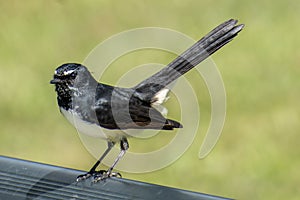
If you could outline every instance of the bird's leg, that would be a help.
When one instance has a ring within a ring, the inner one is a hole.
[[[89,171],[88,173],[84,174],[78,176],[76,180],[77,182],[83,180],[84,180],[96,174],[102,174],[107,172],[104,170],[96,171],[96,169],[102,161],[110,151],[113,147],[115,144],[115,142],[108,141],[108,146],[104,153],[102,155]]]
[[[106,172],[102,174],[102,176],[95,177],[94,182],[97,182],[105,179],[112,176],[117,177],[117,176],[122,177],[120,173],[116,172],[113,172],[113,170],[116,165],[124,155],[128,149],[129,148],[129,144],[126,138],[124,137],[123,137],[120,142],[120,148],[121,150],[119,154],[112,165]]]

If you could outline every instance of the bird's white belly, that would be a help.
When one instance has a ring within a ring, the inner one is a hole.
[[[119,130],[106,130],[103,128],[102,128],[96,124],[92,123],[89,123],[81,119],[77,114],[72,112],[73,111],[68,111],[64,109],[61,109],[61,112],[68,121],[76,128],[78,132],[85,134],[89,136],[95,137],[99,137],[106,140],[118,141],[122,136],[122,132]]]

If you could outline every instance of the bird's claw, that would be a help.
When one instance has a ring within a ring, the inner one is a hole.
[[[80,175],[77,177],[76,182],[79,182],[87,179],[93,175],[93,173],[89,172],[88,173]]]
[[[117,177],[122,178],[122,175],[118,172],[112,172],[108,170],[109,171],[101,170],[99,171],[102,173],[97,173],[94,177],[94,178],[93,182],[96,183],[100,181],[102,181],[110,177]]]
[[[104,170],[98,170],[100,171],[90,172],[89,172],[85,174],[79,175],[76,180],[78,182],[85,180],[93,176],[94,179],[93,182],[94,183],[98,182],[110,177],[117,177],[122,178],[122,175],[118,172],[111,172],[109,169],[108,171]]]

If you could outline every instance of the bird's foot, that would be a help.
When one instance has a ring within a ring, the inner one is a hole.
[[[122,178],[122,175],[118,172],[113,172],[109,170],[105,171],[107,170],[98,170],[100,171],[89,172],[85,174],[79,175],[76,180],[78,182],[85,180],[91,177],[95,178],[94,179],[93,182],[95,183],[103,180],[110,177],[117,177]]]
[[[90,172],[92,171],[89,172],[85,174],[79,175],[76,180],[78,182],[85,180],[89,178],[94,175],[95,172]]]
[[[122,178],[122,175],[118,172],[113,172],[109,170],[108,171],[102,170],[98,171],[96,172],[98,173],[95,173],[93,182],[95,183],[101,181],[102,181],[110,177],[117,177]]]

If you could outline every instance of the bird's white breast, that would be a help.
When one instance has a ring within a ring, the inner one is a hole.
[[[96,124],[87,122],[83,120],[75,113],[69,110],[68,111],[62,108],[61,107],[61,112],[68,121],[76,128],[78,132],[85,134],[89,136],[95,137],[99,137],[106,140],[109,139],[113,141],[118,141],[120,137],[121,139],[122,133],[120,130],[105,130],[98,125]]]

